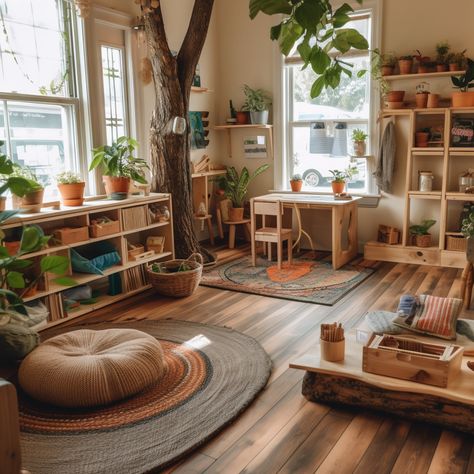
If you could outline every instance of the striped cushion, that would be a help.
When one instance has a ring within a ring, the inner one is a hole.
[[[442,338],[451,339],[456,339],[456,322],[462,307],[462,300],[453,298],[449,298],[437,297],[429,295],[421,295],[419,299],[420,304],[412,324],[412,328],[425,333],[435,335]]]

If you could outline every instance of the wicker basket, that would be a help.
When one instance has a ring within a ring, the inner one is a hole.
[[[192,268],[191,270],[172,273],[157,273],[152,271],[150,266],[147,267],[148,280],[157,293],[165,296],[178,297],[190,296],[195,290],[199,284],[201,278],[203,266],[203,260],[201,254],[194,253],[186,260],[176,259],[161,263],[159,264],[164,268],[174,268],[178,267],[184,262]]]
[[[454,251],[465,252],[467,248],[467,239],[462,236],[453,236],[450,235],[446,236],[446,250],[450,251]]]

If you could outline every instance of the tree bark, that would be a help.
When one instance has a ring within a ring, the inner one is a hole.
[[[213,260],[212,255],[200,246],[194,231],[190,150],[191,146],[189,116],[189,103],[191,88],[196,67],[206,38],[211,16],[214,0],[196,0],[187,32],[178,55],[174,57],[170,50],[166,36],[161,6],[144,15],[145,29],[153,74],[156,102],[151,121],[150,134],[151,169],[152,173],[152,190],[156,192],[170,192],[173,197],[173,217],[174,221],[175,249],[178,258],[186,258],[194,252],[200,252],[209,260]],[[172,122],[175,117],[184,117],[187,123],[187,133],[178,136],[172,132]]]

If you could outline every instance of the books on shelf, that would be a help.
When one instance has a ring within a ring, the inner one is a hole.
[[[125,292],[130,292],[138,289],[148,284],[146,272],[146,265],[139,265],[128,269],[122,272],[123,290]]]

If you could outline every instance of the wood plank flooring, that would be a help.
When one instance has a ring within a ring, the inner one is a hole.
[[[170,300],[147,293],[81,318],[81,322],[174,318],[230,327],[255,337],[270,355],[275,366],[269,383],[250,407],[229,427],[188,458],[167,471],[178,474],[201,473],[294,473],[343,474],[348,473],[371,474],[397,473],[410,474],[440,474],[453,473],[474,474],[474,440],[467,435],[372,412],[334,407],[308,402],[300,394],[303,373],[287,368],[290,361],[315,345],[321,321],[342,321],[350,327],[357,326],[367,311],[373,309],[395,310],[399,296],[406,292],[426,292],[441,296],[457,296],[460,288],[460,271],[435,267],[382,263],[371,277],[333,307],[328,307],[200,287],[193,296],[182,300]],[[464,312],[462,317],[472,317],[474,312]]]

